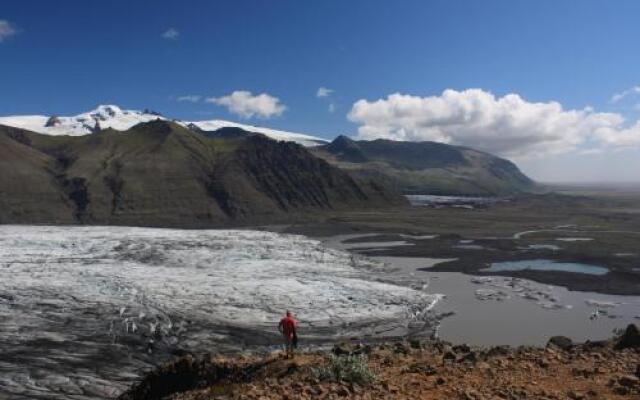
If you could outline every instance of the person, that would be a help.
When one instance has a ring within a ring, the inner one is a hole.
[[[283,337],[285,345],[286,357],[289,358],[294,358],[294,349],[297,345],[297,322],[294,318],[291,312],[288,309],[285,316],[280,321],[278,328]]]

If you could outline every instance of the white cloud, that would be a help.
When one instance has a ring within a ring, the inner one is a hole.
[[[203,96],[197,95],[183,95],[185,96],[180,96],[176,98],[176,101],[181,102],[189,102],[196,103],[200,101],[202,97]]]
[[[334,91],[335,90],[323,87],[319,87],[316,93],[316,97],[320,98],[329,97]]]
[[[633,87],[625,90],[621,92],[615,94],[611,97],[610,102],[610,103],[614,104],[619,102],[625,98],[633,94],[636,94],[640,93],[640,86],[635,86]]]
[[[316,97],[323,99],[325,99],[329,102],[328,107],[328,112],[330,113],[334,113],[338,107],[333,99],[333,95],[334,91],[335,90],[324,87],[319,87],[316,93]]]
[[[18,33],[17,32],[17,31],[9,21],[5,20],[0,20],[0,42],[2,42],[6,39]]]
[[[502,97],[496,97],[492,93],[479,89],[471,89],[460,91],[448,89],[438,96],[421,97],[396,93],[375,101],[359,100],[354,103],[347,117],[352,121],[359,124],[358,137],[362,139],[386,138],[394,140],[435,141],[472,147],[505,156],[520,158],[533,157],[564,153],[589,147],[608,146],[640,146],[640,122],[628,126],[621,114],[596,112],[590,107],[579,110],[566,110],[557,102],[528,102],[516,94],[508,94]]]
[[[162,35],[162,37],[169,40],[175,40],[179,38],[180,34],[180,33],[177,29],[173,28],[168,28]]]
[[[637,121],[628,127],[623,127],[621,123],[613,126],[604,126],[597,129],[594,136],[603,144],[612,147],[640,147],[640,121]],[[620,115],[619,117],[623,122],[624,120]]]
[[[226,107],[230,112],[245,118],[251,118],[255,116],[263,118],[269,118],[280,115],[286,110],[286,106],[282,104],[278,98],[265,93],[254,95],[249,91],[240,90],[242,91],[235,91],[229,95],[221,97],[210,97],[204,101]]]

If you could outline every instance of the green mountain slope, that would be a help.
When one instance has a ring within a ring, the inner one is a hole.
[[[346,173],[309,153],[305,148],[292,143],[276,142],[260,135],[223,139],[208,138],[177,124],[159,120],[137,125],[125,132],[107,129],[95,134],[77,137],[42,135],[22,130],[0,126],[0,223],[48,222],[174,226],[202,226],[240,222],[255,223],[279,220],[295,214],[313,213],[325,210],[385,206],[404,203],[404,199],[379,185],[357,181]]]
[[[356,141],[340,135],[330,144],[313,148],[314,154],[360,178],[374,179],[387,186],[404,193],[450,195],[480,195],[484,196],[509,195],[535,190],[536,184],[521,172],[516,165],[509,161],[486,153],[468,148],[433,142],[403,142],[386,140]]]
[[[0,182],[0,222],[20,221],[26,223],[33,223],[46,220],[53,223],[67,223],[73,221],[73,208],[70,204],[59,183],[53,178],[54,174],[52,170],[53,159],[30,146],[30,139],[24,132],[18,129],[0,127]]]

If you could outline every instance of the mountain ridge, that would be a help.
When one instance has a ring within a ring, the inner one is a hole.
[[[369,141],[357,140],[341,135],[329,144],[315,147],[311,149],[314,154],[360,178],[373,178],[405,194],[427,194],[501,196],[530,192],[536,190],[536,184],[519,170],[513,162],[484,152],[466,147],[426,141],[422,142],[405,142],[380,139]]]
[[[230,139],[210,139],[172,121],[154,120],[141,123],[124,132],[108,128],[94,134],[79,136],[49,136],[14,128],[0,126],[0,168],[3,172],[0,176],[0,223],[76,223],[155,226],[205,226],[267,222],[286,219],[293,216],[332,210],[406,204],[403,198],[374,183],[356,180],[345,172],[312,155],[306,148],[292,142],[277,142],[260,135]]]
[[[161,114],[149,110],[139,111],[122,109],[114,105],[102,105],[91,111],[72,117],[42,116],[0,117],[0,123],[53,136],[91,136],[106,130],[125,132],[133,129],[138,124],[159,121],[170,122],[211,139],[245,139],[251,136],[260,135],[279,141],[294,142],[309,148],[314,155],[348,172],[361,181],[375,180],[381,185],[406,194],[425,194],[479,196],[509,196],[538,190],[536,184],[522,173],[512,162],[479,150],[436,142],[408,142],[379,139],[369,141],[357,140],[341,135],[330,142],[315,136],[219,120],[198,121],[192,122],[169,119]]]
[[[237,128],[249,132],[259,133],[276,140],[293,141],[308,147],[327,143],[327,140],[311,135],[243,124],[219,119],[198,121],[182,121],[168,118],[157,112],[146,109],[142,111],[123,109],[116,105],[99,105],[93,110],[69,117],[53,115],[49,116],[41,115],[24,115],[0,117],[0,125],[10,126],[48,135],[59,135],[82,136],[96,133],[103,129],[110,128],[120,131],[125,131],[140,123],[158,120],[171,121],[189,128],[199,130],[203,132],[211,132],[226,128]]]

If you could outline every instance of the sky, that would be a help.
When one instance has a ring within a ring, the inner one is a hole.
[[[107,103],[130,109],[152,109],[170,117],[188,120],[222,119],[311,134],[330,139],[342,133],[359,139],[430,140],[478,148],[513,160],[532,178],[545,182],[640,182],[640,30],[638,1],[543,0],[519,1],[426,1],[256,0],[214,1],[112,1],[106,2],[13,0],[0,3],[0,115],[30,114],[74,115]]]

